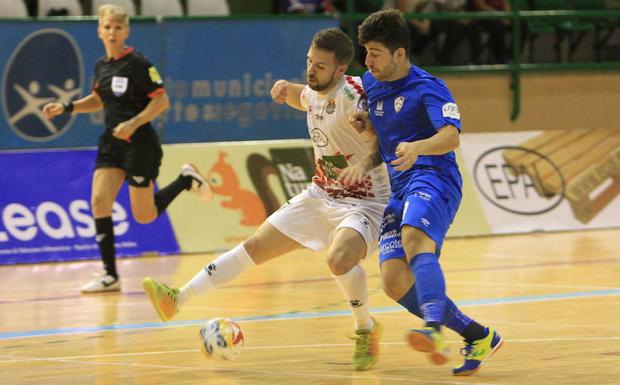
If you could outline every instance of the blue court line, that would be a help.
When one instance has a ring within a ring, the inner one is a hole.
[[[123,330],[137,330],[178,327],[201,325],[206,320],[189,320],[187,321],[178,321],[165,323],[157,322],[133,324],[92,326],[88,327],[38,330],[0,333],[0,340],[71,334],[82,334]],[[613,289],[579,292],[510,297],[456,301],[457,306],[464,307],[536,302],[608,296],[620,295],[620,288]],[[351,314],[349,309],[321,312],[293,312],[280,314],[238,317],[232,318],[238,322],[250,321],[262,321],[319,318],[336,317]],[[406,311],[400,306],[390,306],[392,307],[372,308],[370,313],[384,313]]]

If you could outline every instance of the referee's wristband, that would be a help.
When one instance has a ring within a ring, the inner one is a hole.
[[[72,114],[74,110],[74,104],[71,100],[70,102],[67,102],[63,103],[64,110],[63,113],[66,114]]]

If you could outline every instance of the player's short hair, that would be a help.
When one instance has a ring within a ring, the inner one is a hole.
[[[363,46],[372,41],[383,44],[392,53],[399,48],[404,48],[408,56],[411,48],[411,40],[408,25],[403,15],[399,10],[393,9],[387,9],[373,13],[366,18],[358,28],[358,43]]]
[[[128,26],[129,22],[129,17],[127,11],[121,6],[113,4],[103,4],[98,8],[99,22],[100,23],[106,18],[117,21],[123,23]]]
[[[312,45],[317,48],[323,50],[334,53],[337,62],[344,65],[349,65],[353,58],[353,54],[354,50],[353,46],[353,42],[349,36],[339,29],[335,28],[329,28],[318,31],[314,36],[312,41]]]

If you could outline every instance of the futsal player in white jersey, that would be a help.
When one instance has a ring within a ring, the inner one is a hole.
[[[346,76],[345,72],[353,57],[353,43],[347,35],[338,29],[332,28],[318,31],[313,38],[307,57],[307,85],[294,84],[284,80],[277,81],[271,91],[273,100],[307,112],[307,123],[314,150],[316,173],[310,186],[274,213],[246,240],[231,250],[218,257],[198,273],[180,289],[172,288],[149,277],[143,280],[144,288],[163,321],[169,320],[192,298],[207,291],[224,285],[247,269],[297,249],[306,248],[316,251],[327,249],[327,262],[334,278],[352,310],[355,327],[355,351],[353,357],[353,369],[368,370],[377,362],[381,325],[370,315],[366,274],[359,262],[373,252],[378,242],[379,228],[386,203],[390,193],[389,177],[383,163],[367,172],[369,164],[379,158],[375,139],[366,137],[349,128],[348,118],[354,113],[366,109],[367,103],[359,78]]]

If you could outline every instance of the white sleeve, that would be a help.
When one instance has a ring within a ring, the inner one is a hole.
[[[311,91],[311,89],[306,85],[300,94],[300,99],[299,101],[301,106],[307,111],[310,104],[310,100],[309,100],[311,96],[309,91]]]

